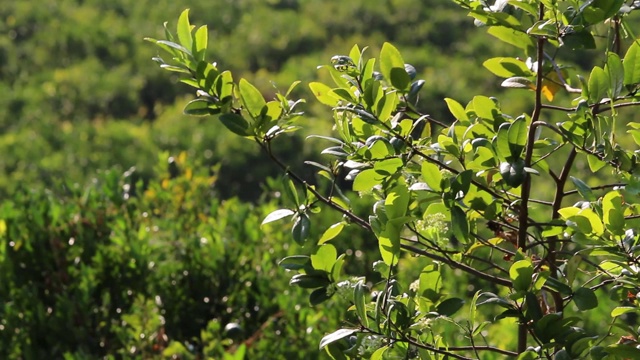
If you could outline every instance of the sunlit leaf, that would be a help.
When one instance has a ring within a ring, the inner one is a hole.
[[[270,213],[263,221],[261,225],[265,225],[265,224],[279,220],[293,215],[295,212],[289,209],[279,209]]]
[[[627,51],[623,61],[624,73],[624,85],[629,86],[634,85],[640,83],[640,40],[636,40],[632,44]]]
[[[320,342],[319,348],[321,349],[330,344],[337,341],[347,337],[353,334],[358,332],[358,329],[340,329],[336,331],[323,337]]]

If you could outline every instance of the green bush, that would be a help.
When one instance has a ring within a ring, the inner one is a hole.
[[[180,358],[187,359],[203,354],[215,359],[243,345],[248,355],[270,353],[276,359],[301,358],[324,331],[336,325],[334,313],[342,311],[338,306],[328,306],[323,317],[307,308],[306,293],[290,286],[277,267],[277,260],[300,250],[287,242],[281,232],[259,227],[263,218],[276,205],[267,203],[260,207],[242,203],[236,199],[222,200],[216,196],[216,171],[188,161],[185,153],[172,159],[168,167],[166,153],[155,171],[164,175],[145,184],[137,180],[134,169],[125,173],[110,171],[101,174],[90,187],[61,183],[57,191],[23,190],[16,192],[11,200],[3,202],[0,212],[0,298],[5,299],[0,308],[0,358],[13,359],[124,357],[129,358],[162,358],[181,353]]]

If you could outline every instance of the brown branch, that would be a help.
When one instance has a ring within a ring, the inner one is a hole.
[[[456,268],[482,279],[489,281],[498,285],[509,287],[511,286],[511,280],[503,278],[493,275],[482,272],[464,264],[451,260],[445,257],[434,254],[428,252],[410,245],[405,244],[401,244],[401,248],[406,251],[413,252],[413,253],[427,257],[431,259],[443,262],[454,268]]]
[[[535,137],[535,133],[542,108],[542,86],[543,74],[542,74],[544,54],[545,37],[539,37],[537,40],[537,68],[535,98],[535,104],[531,119],[531,124],[528,130],[524,162],[524,167],[530,167],[532,159]],[[522,185],[520,211],[519,218],[518,247],[524,251],[526,247],[528,222],[529,218],[529,200],[531,189],[531,175],[527,173]],[[518,329],[518,341],[517,352],[520,354],[527,350],[527,324],[519,324]],[[539,20],[544,20],[545,8],[542,2],[539,6]]]

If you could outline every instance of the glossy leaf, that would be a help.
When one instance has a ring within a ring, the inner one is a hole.
[[[308,265],[310,261],[310,257],[305,255],[293,255],[282,259],[278,264],[281,267],[288,270],[298,270],[302,269]]]
[[[331,297],[326,287],[322,287],[324,288],[320,288],[313,290],[309,296],[309,304],[312,306],[318,305],[330,299]]]
[[[224,126],[232,132],[238,135],[242,136],[246,136],[250,135],[248,122],[240,115],[233,113],[227,113],[222,115],[218,118]]]
[[[295,214],[295,212],[289,209],[279,209],[270,213],[263,221],[261,225],[263,225],[291,216]]]
[[[310,225],[311,225],[309,217],[305,214],[300,214],[297,218],[292,228],[292,234],[293,238],[297,243],[301,245],[308,239],[310,230]]]
[[[525,147],[527,139],[528,129],[526,122],[524,118],[520,117],[513,122],[509,128],[508,133],[508,140],[511,158],[514,159],[518,159],[522,153]]]
[[[206,116],[211,115],[216,113],[216,109],[210,107],[212,103],[204,99],[194,99],[187,104],[183,110],[184,114],[195,116]]]
[[[292,277],[289,283],[292,286],[296,286],[307,289],[313,289],[318,288],[325,287],[330,284],[329,280],[326,276],[320,275],[297,274]]]
[[[356,308],[356,312],[360,321],[365,327],[369,327],[369,320],[366,312],[365,295],[368,289],[367,288],[363,281],[359,281],[354,287],[354,304]]]
[[[336,331],[323,337],[320,342],[319,348],[321,349],[330,344],[334,342],[338,341],[351,335],[358,332],[358,329],[340,329]]]
[[[524,77],[510,77],[502,82],[500,86],[507,88],[516,88],[533,90],[535,89],[535,85],[533,81],[528,78]]]

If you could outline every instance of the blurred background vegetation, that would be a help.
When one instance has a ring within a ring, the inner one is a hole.
[[[200,353],[213,358],[240,358],[244,349],[255,358],[320,358],[316,348],[321,335],[337,327],[337,305],[330,302],[310,310],[305,293],[289,287],[287,274],[276,266],[278,259],[297,252],[283,228],[258,228],[262,218],[278,205],[278,171],[254,145],[229,135],[215,119],[186,117],[181,110],[193,94],[151,61],[157,48],[143,41],[144,36],[163,38],[162,23],[169,20],[171,29],[182,9],[190,7],[193,24],[209,24],[211,60],[256,84],[265,95],[275,93],[274,86],[284,90],[296,79],[305,82],[326,76],[316,70],[317,65],[326,64],[333,55],[347,53],[354,43],[369,47],[373,57],[385,40],[394,43],[427,83],[420,95],[422,110],[443,121],[452,121],[442,98],[451,96],[464,104],[477,94],[500,97],[504,109],[529,109],[528,98],[518,91],[500,92],[500,80],[481,67],[481,61],[492,56],[512,56],[518,53],[478,30],[464,12],[449,0],[197,0],[186,2],[163,0],[27,0],[0,2],[0,200],[0,357],[17,359],[123,357],[160,358],[164,356],[189,359]],[[304,172],[303,159],[318,158],[319,144],[291,136],[276,146],[284,160]],[[306,106],[308,134],[331,132],[331,114],[311,101]],[[354,251],[351,266],[368,266],[377,256],[376,246],[371,252]],[[601,61],[583,50],[569,55],[584,67]],[[367,236],[352,231],[348,248],[366,249]],[[340,220],[328,213],[315,230]],[[294,95],[311,100],[303,85]]]

